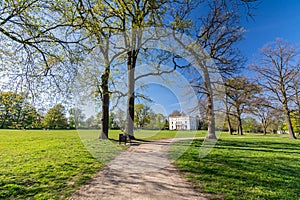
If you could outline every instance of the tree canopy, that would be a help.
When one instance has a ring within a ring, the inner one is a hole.
[[[50,129],[62,129],[66,128],[68,124],[67,125],[67,120],[65,116],[65,109],[63,105],[59,104],[56,105],[50,109],[49,110],[45,116],[42,122],[43,126]]]

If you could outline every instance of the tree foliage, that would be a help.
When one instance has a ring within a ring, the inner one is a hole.
[[[50,101],[60,96],[66,95],[70,90],[70,86],[74,79],[76,72],[75,64],[78,60],[76,47],[82,39],[80,35],[75,32],[79,25],[73,22],[71,23],[65,19],[72,16],[72,8],[68,6],[68,2],[60,0],[49,1],[49,0],[4,0],[0,2],[0,20],[1,60],[2,58],[0,77],[4,77],[4,81],[0,83],[3,88],[19,92],[23,92],[33,100],[38,101],[46,100]],[[43,98],[39,98],[43,92]]]
[[[9,92],[0,92],[0,128],[38,128],[40,127],[40,123],[41,117],[33,106],[29,104],[26,98],[23,94],[18,94],[11,92],[7,91]]]
[[[69,111],[69,121],[70,127],[74,128],[81,127],[84,123],[85,115],[84,115],[82,110],[79,108],[71,108]]]
[[[58,104],[53,107],[49,109],[49,110],[45,116],[42,122],[44,128],[45,127],[51,129],[63,129],[67,127],[68,126],[66,117],[65,116],[65,109],[63,105],[59,104]]]
[[[133,107],[135,107],[135,123],[138,128],[142,128],[150,122],[150,116],[151,118],[150,111],[150,107],[143,104],[137,104]]]

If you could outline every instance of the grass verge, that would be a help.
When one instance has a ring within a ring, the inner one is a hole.
[[[203,158],[199,157],[200,150],[203,140],[196,140],[187,148],[186,146],[190,144],[188,141],[181,141],[173,144],[170,149],[170,154],[174,159],[183,148],[189,149],[178,159],[174,162],[178,168],[182,171],[193,184],[203,192],[213,194],[212,197],[216,199],[281,199],[292,200],[299,199],[300,195],[300,141],[294,141],[284,138],[271,138],[262,136],[256,137],[251,136],[244,138],[224,138],[218,141],[216,145],[210,153],[210,154]]]
[[[0,130],[0,195],[0,199],[66,199],[82,184],[91,178],[104,164],[93,157],[84,145],[76,131],[38,131]],[[116,155],[118,151],[109,154],[109,158]],[[96,148],[103,149],[100,145]]]

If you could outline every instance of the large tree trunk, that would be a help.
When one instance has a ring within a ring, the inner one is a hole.
[[[267,123],[265,119],[263,119],[262,122],[263,128],[263,132],[265,136],[267,133]]]
[[[133,51],[128,52],[128,60],[127,64],[128,70],[128,85],[127,100],[126,119],[126,123],[125,134],[132,139],[134,139],[134,113],[135,93],[135,73],[136,59],[137,51],[135,50],[131,50]]]
[[[289,111],[287,103],[284,103],[283,107],[284,111],[285,119],[287,125],[289,136],[292,139],[296,139],[296,136],[295,136],[292,124],[290,115],[290,111]]]
[[[238,135],[243,135],[242,121],[241,116],[241,114],[238,110],[237,114],[238,124]]]
[[[285,121],[287,125],[289,135],[290,139],[296,139],[293,128],[290,115],[290,111],[288,105],[288,100],[287,95],[282,79],[281,80],[281,90],[283,97],[283,99],[282,103],[285,119]]]
[[[102,104],[102,112],[101,121],[102,125],[100,137],[102,139],[108,139],[109,123],[109,106],[110,100],[109,93],[108,82],[110,71],[109,67],[108,66],[105,70],[104,74],[102,76],[102,82],[101,86],[102,92],[102,100],[101,98]]]
[[[206,139],[215,140],[217,139],[215,132],[215,116],[214,109],[213,92],[212,87],[208,70],[207,68],[203,68],[203,72],[205,83],[204,83],[207,93],[207,109],[208,127],[208,134],[206,138]]]
[[[216,135],[215,134],[215,116],[214,112],[213,99],[211,95],[209,95],[207,96],[208,100],[208,113],[207,111],[208,119],[208,132],[207,139],[217,139]]]
[[[103,45],[100,45],[100,49],[103,55],[104,55],[105,69],[101,77],[101,86],[102,94],[101,98],[102,104],[101,129],[100,138],[103,139],[108,139],[109,123],[109,106],[110,102],[109,85],[110,70],[109,53],[109,42],[107,39],[105,45],[99,38],[99,44],[101,44]]]
[[[231,136],[233,133],[232,126],[231,125],[231,121],[228,113],[227,118],[228,128],[228,132]]]

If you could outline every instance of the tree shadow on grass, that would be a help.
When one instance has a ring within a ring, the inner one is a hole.
[[[199,157],[200,147],[203,141],[201,140],[194,141],[189,150],[184,153],[176,162],[177,166],[185,173],[189,174],[190,179],[207,192],[221,194],[225,194],[225,199],[297,199],[300,195],[300,149],[299,144],[286,142],[260,141],[255,140],[251,141],[245,141],[228,139],[218,141],[212,152],[207,156],[203,158]],[[171,153],[176,153],[176,149],[182,148],[182,145],[186,145],[185,142],[178,142]]]

